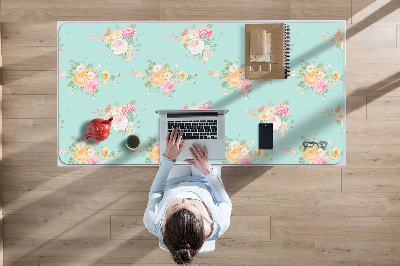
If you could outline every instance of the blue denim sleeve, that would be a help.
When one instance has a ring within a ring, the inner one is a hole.
[[[144,216],[143,221],[145,226],[150,232],[159,237],[161,237],[160,232],[160,228],[157,228],[156,222],[156,218],[159,214],[160,208],[159,204],[163,197],[166,183],[168,176],[170,172],[174,166],[174,162],[169,159],[162,154],[161,158],[158,171],[150,189],[149,195],[149,199],[147,207]]]

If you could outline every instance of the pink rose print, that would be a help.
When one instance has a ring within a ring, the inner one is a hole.
[[[316,89],[317,93],[319,93],[320,94],[325,92],[328,86],[326,83],[325,79],[321,80],[319,80],[315,83],[314,88]]]
[[[125,115],[129,112],[132,115],[134,115],[136,111],[136,110],[135,106],[130,104],[126,104],[126,105],[122,107],[122,114]]]
[[[314,164],[328,164],[327,160],[326,159],[324,155],[323,157],[319,157],[315,160]]]
[[[204,42],[199,39],[194,39],[188,44],[188,48],[191,52],[194,55],[198,54],[202,52],[204,48]]]
[[[289,113],[289,109],[287,105],[283,104],[279,104],[275,109],[276,115],[280,115],[278,114],[283,113],[285,115],[287,115]]]
[[[174,90],[174,86],[173,81],[169,80],[167,81],[165,81],[161,86],[162,89],[165,94],[167,94],[173,91]]]
[[[199,109],[212,109],[212,107],[208,104],[202,104],[202,105],[197,108]]]
[[[269,116],[265,119],[265,123],[273,123],[273,129],[274,131],[279,129],[281,125],[281,121],[277,116],[273,115]]]
[[[111,45],[111,47],[115,54],[119,55],[120,54],[124,54],[126,51],[128,47],[128,45],[126,41],[122,39],[116,39]]]
[[[201,28],[198,32],[198,34],[199,38],[203,38],[205,35],[207,38],[211,38],[213,34],[213,33],[209,28],[205,27],[206,28]]]
[[[94,79],[89,81],[84,85],[84,89],[88,92],[86,93],[94,93],[97,89],[98,85],[96,84],[96,80]]]
[[[91,156],[87,158],[84,162],[84,164],[98,164],[98,162],[97,162],[95,157],[93,156]]]
[[[250,90],[251,86],[250,82],[247,80],[243,80],[238,84],[238,88],[242,94],[246,93]]]
[[[126,29],[122,30],[122,35],[123,39],[126,39],[129,35],[132,38],[134,38],[136,34],[135,30],[129,27],[130,28],[124,28]]]
[[[114,117],[112,121],[112,126],[113,126],[115,130],[119,131],[120,130],[125,130],[126,127],[128,123],[128,121],[125,116],[121,115],[117,115],[119,116]]]
[[[245,156],[241,158],[237,161],[237,164],[251,164],[251,162],[248,157],[249,156]]]

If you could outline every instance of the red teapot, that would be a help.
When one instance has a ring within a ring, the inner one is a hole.
[[[84,138],[84,139],[88,139],[90,138],[98,142],[102,141],[106,139],[107,139],[110,134],[110,128],[113,117],[109,118],[111,119],[105,120],[98,118],[94,119],[88,124],[87,129],[87,133]]]

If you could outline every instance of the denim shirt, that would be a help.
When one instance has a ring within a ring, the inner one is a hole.
[[[162,224],[167,209],[171,201],[181,192],[193,192],[203,201],[212,215],[213,223],[213,229],[210,235],[206,240],[216,240],[227,230],[230,224],[230,219],[232,208],[231,200],[226,192],[219,173],[215,167],[209,174],[200,176],[176,177],[167,181],[167,178],[175,163],[163,155],[160,159],[159,169],[150,189],[149,196],[149,201],[144,216],[143,221],[146,228],[153,234],[163,240],[162,229]]]

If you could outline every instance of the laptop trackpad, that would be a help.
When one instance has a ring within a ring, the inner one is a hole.
[[[210,153],[216,152],[215,151],[213,147],[214,146],[212,141],[205,142],[199,141],[194,141],[196,142],[186,143],[186,144],[182,152],[183,158],[186,159],[193,159],[193,158],[190,152],[189,147],[192,147],[193,149],[192,145],[193,143],[198,144],[204,154],[204,146],[206,147],[210,158]]]

